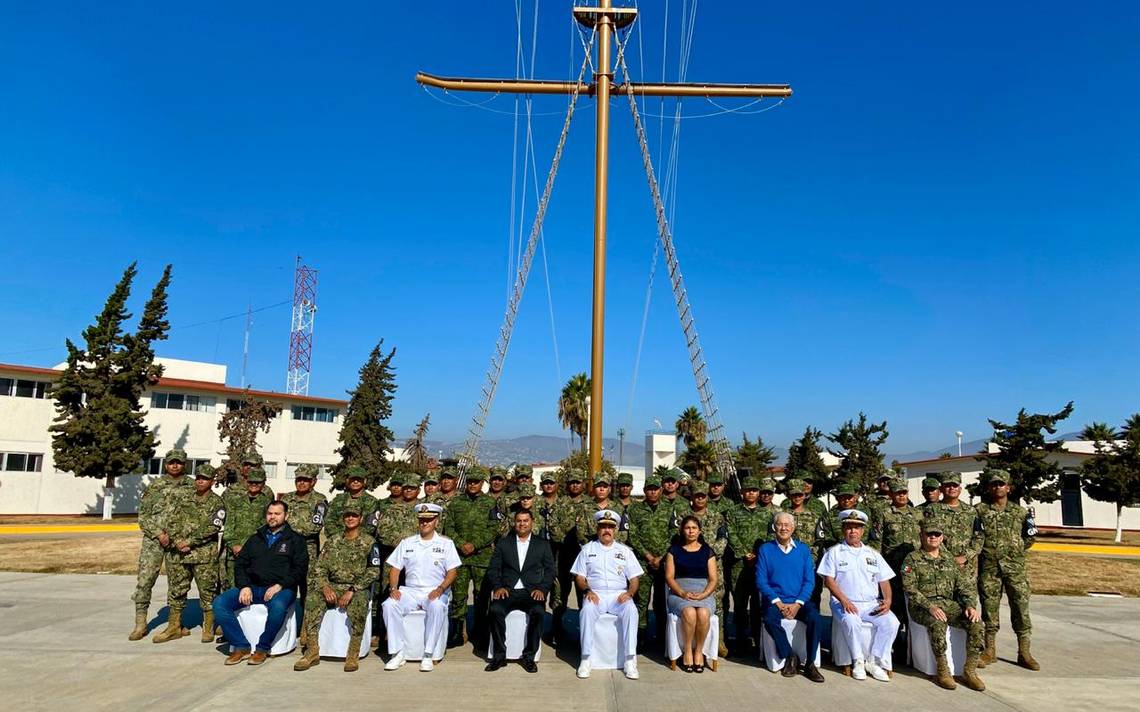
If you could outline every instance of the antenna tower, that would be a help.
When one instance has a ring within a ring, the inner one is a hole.
[[[318,271],[303,264],[299,255],[296,262],[287,379],[287,393],[292,394],[308,395],[312,366],[312,354],[314,327],[316,308],[316,292]]]

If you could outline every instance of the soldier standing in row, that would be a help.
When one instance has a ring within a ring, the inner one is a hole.
[[[977,581],[978,556],[982,547],[983,536],[982,525],[977,509],[972,505],[960,500],[962,489],[960,472],[948,472],[943,475],[941,482],[942,500],[928,510],[927,516],[936,515],[942,520],[944,537],[941,550],[952,556],[959,567],[964,568],[972,580]]]
[[[996,661],[996,636],[1000,626],[1000,601],[1003,589],[1008,597],[1012,627],[1018,638],[1018,665],[1035,672],[1041,668],[1030,652],[1032,627],[1029,613],[1030,591],[1026,565],[1026,551],[1034,544],[1037,531],[1031,512],[1009,500],[1010,476],[1008,472],[998,469],[989,469],[982,473],[985,484],[986,501],[976,506],[983,531],[983,541],[979,559],[978,579],[985,626],[985,650],[982,657],[983,665]]]
[[[890,488],[892,493],[890,506],[880,510],[874,529],[881,545],[881,552],[891,569],[897,572],[902,570],[903,562],[909,554],[918,548],[922,515],[920,510],[913,507],[909,500],[907,479],[898,475],[890,481]],[[901,577],[895,576],[890,582],[892,589],[892,610],[900,621],[905,621],[905,606],[902,588]],[[902,654],[902,640],[900,636],[895,642],[896,653]]]
[[[282,494],[281,499],[288,507],[288,516],[291,528],[305,539],[310,564],[314,566],[319,556],[320,544],[320,535],[323,528],[328,506],[326,497],[313,489],[320,470],[316,465],[305,463],[297,467],[294,475],[295,491]],[[312,567],[305,583],[300,588],[298,599],[304,604],[308,599],[307,593],[312,583]],[[308,643],[307,630],[303,625],[300,632],[300,645],[304,648]]]
[[[811,474],[804,471],[788,473],[788,479],[797,479],[801,481],[805,497],[804,496],[803,507],[814,513],[819,521],[825,520],[827,513],[827,507],[825,503],[817,497],[812,494],[814,487],[814,481]],[[788,511],[791,507],[791,502],[790,497],[782,503],[781,508]]]
[[[936,505],[941,501],[941,481],[935,477],[925,477],[922,482],[922,492],[924,501],[919,507],[923,515],[934,510]]]
[[[728,539],[732,557],[730,575],[726,585],[732,592],[737,645],[736,656],[747,656],[755,650],[753,638],[759,639],[762,624],[759,597],[756,585],[756,565],[758,547],[772,537],[773,510],[759,505],[760,483],[755,477],[747,476],[741,482],[742,502],[727,511]]]
[[[844,541],[844,537],[840,513],[847,510],[856,509],[864,513],[870,520],[872,515],[866,505],[858,502],[858,491],[855,485],[849,482],[841,482],[836,487],[832,494],[836,497],[837,504],[830,508],[824,521],[824,539],[820,542],[821,548],[826,549]],[[873,544],[866,540],[865,544]]]
[[[708,485],[709,497],[707,506],[710,511],[716,512],[727,516],[728,511],[732,509],[736,504],[732,499],[725,495],[726,482],[724,474],[719,471],[713,471],[707,475],[705,480]]]
[[[534,508],[544,520],[555,561],[556,576],[551,593],[548,597],[552,612],[559,611],[561,603],[566,600],[568,595],[563,591],[558,573],[561,569],[562,553],[562,545],[570,519],[572,507],[567,497],[559,492],[558,479],[555,471],[549,470],[542,473],[540,480],[540,491],[535,500]],[[554,615],[555,623],[550,637],[545,640],[551,645],[557,637],[561,636],[558,616]]]
[[[365,531],[373,531],[378,518],[379,501],[364,489],[369,478],[367,470],[359,465],[348,468],[345,478],[345,491],[339,493],[332,499],[327,508],[325,520],[325,532],[327,536],[343,533],[344,529],[343,516],[343,508],[350,500],[357,501],[361,508]]]
[[[173,491],[172,502],[165,519],[165,528],[171,539],[171,545],[167,554],[168,598],[169,612],[167,628],[153,637],[153,642],[161,643],[183,638],[182,616],[192,580],[197,584],[201,609],[204,615],[201,642],[210,643],[214,641],[214,620],[212,602],[219,589],[217,558],[218,537],[227,515],[221,498],[212,492],[214,468],[203,464],[196,473],[192,490],[181,487]]]
[[[239,496],[246,491],[248,479],[248,473],[253,469],[257,468],[264,469],[264,458],[254,450],[242,456],[238,477],[228,483],[222,495],[223,499],[232,494]],[[272,501],[276,498],[272,489],[267,484],[262,488]]]
[[[632,491],[634,483],[633,474],[626,472],[620,472],[616,478],[616,501],[614,502],[615,510],[622,514],[626,513],[630,505],[635,501],[632,495]]]
[[[595,474],[593,486],[592,499],[583,499],[577,506],[575,510],[575,524],[579,546],[583,546],[589,541],[596,538],[594,523],[594,515],[598,512],[604,510],[614,510],[618,509],[610,497],[613,488],[610,476],[603,472]],[[619,521],[615,535],[615,540],[624,544],[628,542],[630,525],[628,518],[623,515]]]
[[[359,669],[358,661],[366,619],[371,587],[377,578],[381,562],[379,549],[374,539],[362,530],[363,508],[359,498],[345,502],[341,509],[342,519],[342,532],[328,537],[319,558],[312,566],[309,591],[305,605],[304,626],[309,643],[302,658],[294,666],[295,671],[304,671],[320,663],[319,632],[325,613],[332,607],[345,609],[350,629],[350,640],[345,658],[344,669],[348,673]]]
[[[890,507],[892,499],[891,482],[897,475],[891,468],[884,468],[876,479],[876,490],[864,498],[864,503],[872,516],[872,523],[886,509]]]
[[[487,587],[486,573],[503,514],[499,511],[495,499],[482,492],[484,473],[483,468],[473,467],[468,471],[465,492],[448,503],[446,537],[454,541],[462,562],[453,585],[449,616],[449,647],[465,643],[470,636],[476,649],[485,649],[487,632],[486,615],[490,592]],[[469,637],[465,632],[469,586],[474,588],[474,607],[473,629]]]
[[[167,513],[176,492],[192,488],[189,482],[184,476],[186,453],[180,449],[172,449],[166,453],[164,460],[164,475],[150,483],[141,496],[138,515],[139,527],[142,533],[142,544],[140,550],[136,589],[132,597],[135,604],[135,625],[129,635],[129,640],[138,641],[147,635],[148,611],[153,587],[158,577],[165,553],[170,548],[172,540],[165,526]]]
[[[458,493],[458,473],[453,465],[445,465],[442,469],[439,475],[440,479],[440,485],[439,496],[441,501],[437,502],[438,504],[445,505],[453,499]]]
[[[557,550],[557,578],[551,603],[554,624],[552,632],[555,644],[562,642],[563,638],[562,620],[568,607],[571,592],[576,590],[570,569],[581,548],[576,527],[577,509],[585,499],[585,477],[583,472],[576,468],[570,468],[564,474],[565,492],[562,496],[563,509],[559,513]]]
[[[657,644],[663,645],[666,619],[666,591],[664,579],[664,561],[673,537],[678,530],[680,520],[689,508],[680,502],[666,502],[663,496],[662,480],[655,475],[648,475],[644,484],[644,500],[633,502],[627,514],[630,524],[629,544],[645,573],[637,592],[639,641],[645,642],[648,622],[648,611],[652,599]]]
[[[226,568],[224,588],[236,586],[234,568],[236,559],[246,541],[263,525],[266,507],[273,501],[272,497],[264,491],[265,471],[259,468],[253,468],[245,475],[246,488],[244,492],[234,490],[226,492],[222,497],[227,515],[222,535],[223,553]]]

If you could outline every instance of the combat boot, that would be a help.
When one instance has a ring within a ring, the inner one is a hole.
[[[157,643],[163,643],[182,638],[183,636],[183,630],[181,624],[182,609],[170,606],[167,627],[152,638],[152,642]]]
[[[144,605],[136,605],[135,623],[133,628],[128,637],[130,641],[135,641],[140,640],[145,637],[148,631],[148,606]]]
[[[979,653],[976,651],[971,651],[968,655],[965,662],[962,677],[962,681],[969,689],[981,692],[985,690],[985,683],[977,676],[977,670],[979,659]]]
[[[359,654],[362,642],[362,635],[353,635],[350,639],[345,658],[344,672],[356,672],[359,668]]]
[[[215,638],[214,633],[215,623],[213,609],[205,611],[202,629],[201,638],[201,643],[213,643]]]
[[[315,641],[305,649],[303,657],[294,664],[294,671],[304,671],[320,663],[320,657],[319,646]]]
[[[1040,670],[1040,666],[1030,652],[1030,638],[1027,634],[1018,638],[1018,665],[1024,668],[1034,671]]]
[[[978,663],[978,667],[982,668],[991,663],[996,662],[996,631],[989,631],[987,630],[985,634],[985,646]]]
[[[718,658],[728,658],[728,649],[725,642],[723,638],[719,640],[718,649]]]
[[[462,645],[462,640],[460,636],[459,623],[458,619],[451,618],[448,622],[448,636],[446,644],[448,648],[454,648]]]
[[[935,684],[944,689],[951,690],[956,689],[957,685],[951,674],[947,660],[946,654],[937,657],[937,672],[934,678]]]

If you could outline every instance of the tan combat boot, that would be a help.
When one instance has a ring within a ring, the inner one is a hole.
[[[182,638],[183,636],[183,630],[181,624],[182,609],[170,606],[167,627],[152,638],[153,643],[162,643]]]
[[[1027,669],[1034,671],[1040,670],[1040,665],[1034,658],[1030,651],[1030,637],[1026,635],[1018,637],[1018,665]]]
[[[129,635],[129,641],[135,641],[140,640],[145,637],[148,631],[148,605],[136,604],[135,625]]]
[[[315,640],[305,650],[303,657],[294,664],[294,671],[304,671],[320,663],[320,655],[319,646]]]
[[[996,631],[987,631],[985,633],[985,646],[978,663],[978,667],[982,668],[991,663],[995,662],[997,657],[996,652]]]
[[[981,692],[985,690],[985,684],[977,674],[979,655],[978,651],[971,651],[968,655],[964,665],[963,673],[961,679],[963,683],[970,689]]]
[[[207,610],[204,614],[204,618],[202,627],[201,640],[202,643],[213,643],[216,637],[213,635],[215,626],[214,615],[213,610]]]
[[[946,655],[944,654],[937,658],[937,672],[934,678],[935,684],[945,689],[950,690],[956,689],[957,685],[951,674],[947,660]]]
[[[359,668],[359,664],[358,660],[360,648],[362,643],[362,636],[358,635],[353,635],[350,639],[345,658],[344,672],[356,672]]]

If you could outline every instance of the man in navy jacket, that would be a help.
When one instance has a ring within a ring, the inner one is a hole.
[[[815,664],[820,641],[820,619],[817,607],[810,601],[814,585],[814,564],[810,549],[807,545],[794,539],[795,519],[790,513],[783,511],[776,514],[774,524],[776,539],[759,546],[756,570],[756,583],[760,594],[762,615],[765,630],[775,643],[778,656],[786,661],[781,675],[792,678],[799,672],[799,662],[793,652],[790,640],[780,622],[793,619],[804,623],[807,630],[807,647],[803,670],[804,675],[813,682],[823,682],[824,678]]]

